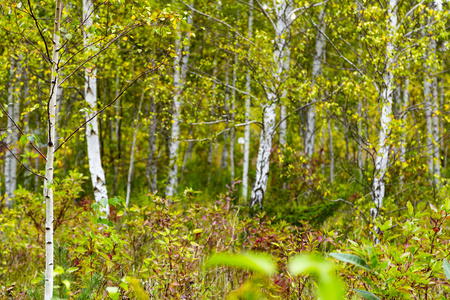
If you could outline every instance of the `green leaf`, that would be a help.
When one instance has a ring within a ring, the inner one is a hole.
[[[69,40],[73,37],[73,35],[69,33],[65,35],[65,37],[68,41]]]
[[[99,204],[104,208],[106,208],[108,204],[108,199],[104,198],[103,198],[99,200]]]
[[[380,226],[380,230],[382,231],[386,231],[386,230],[391,228],[392,226],[392,219],[391,219],[387,221],[382,225]]]
[[[78,270],[80,268],[76,267],[71,267],[67,269],[66,272],[68,273],[72,273]]]
[[[429,203],[429,205],[432,211],[436,213],[438,213],[438,210],[437,209],[433,204]]]
[[[359,294],[359,295],[365,299],[370,300],[379,300],[381,299],[374,294],[370,292],[364,290],[354,289],[352,290],[355,291]]]
[[[64,269],[60,266],[56,266],[53,273],[54,276],[58,276],[64,273]]]
[[[370,271],[370,268],[364,260],[358,256],[352,254],[340,253],[330,253],[329,255],[332,257],[344,262],[349,263],[364,269],[368,271]]]
[[[294,275],[297,275],[303,273],[313,274],[319,276],[322,274],[326,274],[332,272],[332,266],[324,261],[322,258],[316,256],[302,255],[295,256],[289,261],[288,266],[289,271]]]
[[[109,226],[110,226],[110,221],[104,217],[103,216],[99,218],[98,217],[97,223],[99,224],[103,224]]]
[[[409,216],[412,217],[414,216],[414,209],[411,203],[408,201],[407,205]]]
[[[444,273],[448,280],[450,280],[450,265],[446,259],[447,258],[444,258],[443,263],[443,265]]]
[[[264,274],[268,276],[273,275],[276,271],[276,266],[271,257],[261,254],[250,253],[236,254],[232,254],[218,253],[211,257],[206,263],[207,266],[223,265],[225,266],[243,268],[252,270],[256,272]]]
[[[309,255],[297,255],[290,260],[288,264],[288,269],[293,275],[297,275],[303,273],[315,275],[319,280],[319,289],[318,293],[320,299],[327,300],[343,300],[345,295],[343,285],[339,279],[335,276],[333,271],[334,269],[332,265],[321,257]]]
[[[42,278],[38,277],[36,278],[35,278],[31,280],[31,284],[34,285],[40,283],[42,280]]]
[[[70,285],[71,285],[69,281],[67,280],[63,280],[62,282],[65,286],[67,290],[70,290]]]
[[[20,138],[19,145],[20,143],[20,146],[26,145],[28,141],[27,135],[22,135]]]
[[[109,204],[115,207],[121,205],[125,202],[123,198],[118,196],[116,197],[110,198],[108,201]]]
[[[91,206],[94,211],[97,211],[99,208],[99,204],[97,202],[93,202]]]
[[[118,287],[107,287],[106,289],[110,298],[114,300],[118,300],[119,298],[119,296]]]

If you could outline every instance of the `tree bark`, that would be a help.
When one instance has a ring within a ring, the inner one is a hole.
[[[328,120],[329,142],[330,152],[330,182],[333,182],[334,180],[334,171],[335,167],[334,158],[334,147],[333,143],[332,126],[332,121],[330,117]]]
[[[121,114],[120,101],[120,97],[118,97],[120,91],[119,86],[120,81],[119,78],[119,72],[117,70],[115,80],[115,95],[117,99],[115,106],[115,111],[114,126],[110,129],[112,129],[112,139],[116,145],[116,150],[117,152],[113,155],[116,157],[116,161],[114,163],[114,178],[113,183],[112,192],[114,195],[116,189],[119,171],[119,162],[121,155],[121,150],[120,141],[121,143],[120,134],[121,119],[120,112]],[[118,49],[120,49],[120,44],[118,39],[117,44]]]
[[[62,0],[56,0],[55,17],[54,25],[52,62],[50,96],[48,106],[48,133],[47,152],[46,171],[44,183],[44,189],[43,193],[46,206],[45,233],[46,257],[45,282],[45,287],[44,300],[51,300],[53,293],[53,278],[54,261],[53,224],[54,220],[53,211],[53,192],[52,188],[53,182],[55,138],[56,114],[57,113],[56,106],[57,90],[59,83],[59,79],[60,71],[58,66],[60,45],[60,20],[62,12]]]
[[[267,93],[267,102],[263,106],[263,126],[261,134],[256,169],[256,174],[255,183],[253,187],[250,202],[250,207],[258,206],[262,208],[268,181],[270,165],[270,157],[275,126],[277,104],[280,100],[276,92],[278,87],[272,87]],[[285,69],[285,62],[287,57],[285,50],[289,48],[289,39],[285,39],[290,31],[292,4],[292,0],[284,0],[277,3],[275,8],[277,16],[275,31],[275,49],[273,54],[273,58],[276,66],[275,74],[274,75],[277,82],[282,83],[281,77]]]
[[[194,142],[190,141],[189,143],[188,141],[188,146],[186,150],[183,162],[182,169],[182,173],[185,171],[186,165],[189,159],[191,159],[194,147]],[[189,130],[189,135],[192,136],[193,130],[192,125]]]
[[[234,56],[233,70],[233,74],[232,83],[233,88],[231,92],[231,113],[230,115],[233,126],[230,131],[230,168],[231,180],[231,184],[234,182],[235,178],[235,155],[234,151],[235,145],[235,135],[236,137],[234,125],[235,117],[235,111],[236,91],[234,88],[236,87],[237,75],[238,56],[236,53]]]
[[[437,111],[439,110],[438,101],[438,88],[436,72],[437,70],[435,61],[437,57],[437,43],[435,38],[431,36],[429,39],[428,49],[426,50],[425,59],[424,97],[425,99],[424,103],[427,132],[427,144],[428,166],[430,177],[430,182],[435,185],[439,185],[440,169],[440,147],[439,142],[440,138],[439,121],[439,117]],[[442,8],[442,1],[433,1],[432,8],[440,11]],[[432,27],[434,20],[432,17],[428,17],[428,26]],[[427,35],[429,30],[424,29],[422,34]],[[433,62],[430,64],[427,62],[429,61]]]
[[[316,34],[315,55],[313,62],[312,74],[311,89],[313,89],[315,85],[317,77],[321,74],[322,70],[322,61],[326,43],[325,36],[321,33],[325,33],[326,25],[324,20],[325,10],[325,5],[319,15],[319,20],[320,24]],[[305,137],[305,156],[310,157],[314,154],[315,149],[315,145],[316,115],[316,110],[315,105],[312,105],[307,108],[307,115]]]
[[[151,119],[149,127],[149,150],[148,157],[147,172],[147,176],[149,183],[149,187],[151,193],[157,190],[157,170],[156,147],[156,136],[157,116],[156,111],[155,98],[152,94],[150,105]]]
[[[128,175],[127,184],[126,200],[125,205],[125,212],[129,205],[129,204],[131,189],[132,178],[134,170],[134,156],[136,144],[138,128],[139,128],[139,124],[140,114],[144,97],[144,93],[145,91],[143,89],[139,105],[139,107],[136,113],[135,129],[133,137],[132,148],[131,146],[130,162]]]
[[[5,152],[5,190],[6,198],[5,203],[8,208],[12,208],[13,204],[14,192],[17,185],[17,161],[14,155],[18,156],[18,133],[12,121],[17,122],[20,115],[19,108],[20,110],[20,101],[19,97],[20,91],[20,77],[22,73],[21,60],[21,56],[17,59],[11,57],[10,78],[10,84],[8,90],[8,115],[13,119],[7,118],[7,128],[11,131],[7,133],[6,142],[10,150]]]
[[[169,149],[169,172],[166,189],[166,197],[171,197],[176,193],[178,182],[178,165],[179,145],[180,123],[180,116],[182,101],[182,92],[188,68],[189,52],[189,46],[190,34],[186,35],[187,44],[183,48],[181,43],[182,41],[182,31],[180,27],[178,29],[178,36],[175,42],[175,48],[176,56],[174,62],[174,67],[173,82],[174,86],[173,107],[172,120],[171,137]],[[187,21],[188,26],[192,26],[192,10]]]
[[[400,155],[399,159],[401,163],[400,179],[400,183],[401,187],[403,186],[404,178],[404,174],[403,169],[405,165],[406,159],[406,132],[403,132],[401,137],[400,148]],[[406,121],[407,117],[406,110],[408,106],[409,102],[409,77],[406,77],[404,82],[403,93],[403,103],[401,112],[402,114],[402,124],[406,125]]]
[[[251,100],[250,96],[251,90],[251,72],[248,68],[246,76],[246,92],[247,94],[245,98],[245,120],[246,124],[244,134],[244,151],[243,166],[242,189],[242,198],[245,204],[247,202],[248,188],[248,177],[249,165],[250,157],[249,159],[250,149],[250,124],[248,124],[250,119],[251,105]],[[248,38],[252,39],[253,13],[253,0],[249,0],[249,7],[248,30]]]
[[[30,101],[29,84],[30,80],[28,72],[27,63],[25,63],[25,69],[23,73],[23,79],[24,85],[23,98],[25,102],[26,100],[26,107],[30,107]],[[24,121],[25,121],[24,127],[24,131],[26,134],[30,134],[30,113],[26,113]],[[31,177],[29,177],[33,174],[25,174],[24,185],[27,189],[30,189],[30,181]],[[30,147],[28,143],[25,146],[25,150],[28,151],[30,150]],[[30,168],[32,164],[32,161],[30,158],[28,160],[29,162]]]
[[[101,162],[100,143],[99,137],[98,118],[94,117],[86,126],[86,133],[89,167],[94,193],[95,200],[98,204],[101,199],[108,199],[105,175]],[[86,117],[88,120],[96,114],[97,100],[97,89],[96,68],[93,64],[91,67],[85,69],[85,99],[89,106],[89,112]],[[94,9],[92,0],[83,0],[84,39],[85,46],[89,44],[90,36],[89,29],[92,25],[92,16]],[[109,216],[109,206],[107,202],[106,207],[100,206],[100,211]]]
[[[391,128],[392,110],[394,83],[394,79],[393,70],[395,66],[394,42],[397,25],[397,0],[389,0],[388,13],[389,22],[388,29],[388,40],[386,52],[387,61],[386,64],[386,70],[384,74],[384,83],[382,95],[381,130],[379,134],[378,148],[375,165],[373,184],[372,199],[375,205],[370,210],[371,218],[375,221],[382,207],[385,193],[385,176],[388,168],[389,150],[389,145],[387,141]],[[379,239],[375,237],[373,242],[378,243]],[[375,231],[379,231],[376,227]]]

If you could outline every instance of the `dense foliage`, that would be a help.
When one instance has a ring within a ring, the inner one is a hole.
[[[9,299],[255,299],[427,299],[450,299],[449,224],[450,212],[448,150],[449,115],[447,62],[449,2],[445,1],[352,0],[330,1],[278,0],[174,0],[38,1],[6,0],[0,4],[0,136],[0,263],[0,299]]]

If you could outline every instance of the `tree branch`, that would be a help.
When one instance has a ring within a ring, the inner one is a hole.
[[[64,140],[54,151],[54,153],[59,149],[77,133],[78,131],[104,111],[111,106],[123,95],[125,91],[129,88],[138,80],[142,77],[157,70],[162,65],[166,62],[164,60],[159,66],[152,68],[150,68],[146,70],[133,79],[126,85],[124,89],[121,90],[113,100],[96,113],[90,118],[84,122],[77,128],[66,138]],[[167,58],[168,54],[166,54],[165,58]]]
[[[5,109],[3,105],[0,102],[0,107],[8,118],[11,120],[14,125],[19,131],[21,134],[22,135],[26,134],[22,131],[22,130],[17,124],[14,120],[8,113]],[[34,149],[43,157],[46,162],[47,160],[44,154],[30,141],[28,141],[28,145],[29,143],[33,148]]]
[[[30,13],[35,23],[39,33],[41,37],[44,42],[45,47],[47,55],[46,60],[49,62],[51,62],[49,51],[45,37],[44,37],[42,32],[39,27],[39,23],[38,23],[37,19],[34,14],[32,8],[30,1],[31,0],[27,0],[30,11]],[[52,63],[54,63],[53,61]]]
[[[20,161],[18,157],[14,154],[12,150],[8,148],[8,147],[5,142],[4,144],[5,148],[9,151],[18,162],[27,170],[31,173],[41,178],[46,179],[46,177],[36,173],[33,171]]]

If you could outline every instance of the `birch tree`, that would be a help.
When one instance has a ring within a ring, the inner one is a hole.
[[[250,95],[251,91],[251,72],[248,68],[246,75],[246,91],[247,95],[245,97],[245,124],[246,122],[244,137],[244,151],[243,166],[242,189],[242,197],[245,202],[247,202],[248,186],[248,175],[250,155],[250,124],[248,124],[250,120],[251,104],[251,99]],[[249,0],[249,6],[248,29],[248,37],[251,41],[253,30],[252,28],[253,24],[253,0]]]
[[[387,37],[386,58],[386,70],[383,77],[384,81],[381,97],[381,117],[380,119],[381,127],[377,149],[378,149],[376,157],[373,183],[372,198],[374,205],[370,210],[370,215],[374,222],[377,218],[383,205],[383,201],[385,194],[385,176],[388,168],[389,152],[390,146],[387,140],[391,130],[393,97],[394,85],[395,87],[393,69],[395,68],[396,56],[394,45],[395,41],[395,36],[397,29],[397,0],[390,0],[387,11],[388,21],[387,27],[388,33]],[[375,238],[375,242],[378,242],[378,238]]]
[[[276,109],[280,99],[277,95],[276,86],[271,86],[267,92],[267,101],[262,105],[263,117],[263,126],[261,133],[256,168],[256,176],[254,185],[252,191],[250,202],[250,206],[258,206],[262,208],[268,181],[270,162],[270,157],[272,146],[272,140],[275,128],[276,113]],[[286,68],[285,64],[287,56],[287,50],[289,47],[289,42],[288,35],[290,30],[292,7],[292,0],[283,0],[276,3],[275,7],[276,19],[274,24],[275,36],[273,58],[275,67],[274,74],[274,81],[281,82],[281,77]]]
[[[8,118],[7,123],[7,129],[8,131],[6,139],[6,144],[9,149],[5,155],[5,167],[4,171],[5,181],[6,207],[12,208],[13,204],[14,192],[17,185],[17,159],[16,159],[18,152],[18,132],[14,125],[14,122],[18,122],[20,115],[20,101],[19,97],[20,93],[20,85],[22,72],[21,61],[21,56],[17,59],[11,56],[10,63],[11,61],[10,72],[10,81],[8,91],[8,115],[12,118]]]
[[[53,192],[52,188],[53,182],[54,162],[55,140],[55,131],[57,116],[56,117],[57,112],[56,108],[57,90],[59,83],[60,70],[58,65],[59,59],[59,52],[61,47],[60,42],[61,31],[60,30],[60,25],[63,5],[62,0],[56,0],[54,27],[53,40],[53,51],[51,61],[52,65],[51,74],[51,80],[50,93],[48,107],[48,123],[46,168],[44,184],[44,201],[46,205],[45,232],[46,257],[45,280],[45,289],[44,300],[51,300],[53,295],[53,280],[54,258],[53,227],[54,218],[53,213]]]
[[[99,202],[103,199],[108,199],[105,174],[102,165],[99,136],[98,119],[96,116],[97,110],[97,79],[96,77],[97,71],[94,63],[91,66],[85,69],[85,88],[84,86],[85,99],[89,106],[89,112],[87,113],[86,120],[93,119],[87,123],[86,130],[87,149],[88,151],[89,169],[94,192],[95,201]],[[83,0],[83,13],[84,29],[83,33],[85,47],[91,42],[92,36],[89,30],[93,24],[92,17],[94,9],[92,0]],[[100,210],[109,216],[109,205],[107,202],[105,207],[101,206]]]
[[[149,184],[149,189],[151,193],[157,190],[157,169],[156,146],[156,128],[158,120],[157,118],[156,109],[155,98],[156,90],[151,96],[150,101],[150,105],[149,110],[150,114],[149,131],[149,141],[147,171],[147,176]],[[153,80],[153,87],[154,85],[154,78]]]
[[[313,59],[312,75],[311,86],[312,91],[315,86],[317,77],[319,76],[322,71],[322,62],[324,54],[326,42],[324,34],[326,26],[324,19],[325,13],[325,5],[319,15],[319,26],[317,30],[315,46],[315,55]],[[306,118],[305,143],[305,156],[309,157],[314,154],[315,146],[316,120],[316,109],[315,105],[312,105],[307,108]]]
[[[125,209],[128,208],[130,200],[131,189],[132,179],[134,171],[134,164],[135,152],[137,136],[139,126],[139,122],[141,111],[143,101],[145,92],[143,89],[138,109],[136,112],[136,116],[135,120],[133,140],[131,148],[130,161],[128,174],[127,181],[127,187],[126,194]]]
[[[436,74],[437,68],[437,46],[436,35],[432,36],[429,36],[428,47],[425,56],[425,78],[424,80],[425,114],[427,130],[427,140],[428,166],[432,184],[437,185],[439,184],[440,170],[440,146],[439,142],[440,138],[439,121],[438,110],[439,112],[438,85],[438,78]],[[438,0],[432,2],[432,12],[434,11],[438,12],[442,11],[442,1]],[[428,27],[432,27],[435,20],[434,16],[428,16]],[[428,36],[429,28],[425,28],[423,31],[427,37]]]
[[[175,49],[176,56],[174,62],[173,84],[174,88],[173,103],[172,121],[170,142],[169,151],[169,172],[166,189],[166,197],[172,196],[176,193],[178,182],[178,164],[177,164],[179,152],[180,121],[180,115],[182,103],[182,93],[188,68],[189,54],[189,46],[190,34],[188,33],[185,38],[186,42],[184,46],[182,45],[183,39],[182,27],[178,23],[177,36],[175,43]],[[189,27],[192,25],[192,10],[187,18],[187,23]]]

